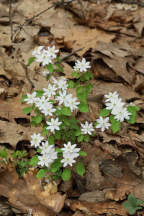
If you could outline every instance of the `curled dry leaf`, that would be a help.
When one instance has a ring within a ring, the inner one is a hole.
[[[24,176],[24,179],[19,179],[15,170],[13,167],[9,167],[9,169],[5,171],[0,174],[0,194],[8,198],[9,201],[12,206],[20,210],[24,213],[28,213],[28,212],[31,208],[33,215],[46,216],[54,216],[56,212],[60,212],[64,204],[65,196],[66,195],[60,195],[60,193],[56,192],[52,194],[51,193],[48,187],[44,189],[42,187],[40,180],[36,179],[33,173],[29,173]]]
[[[32,127],[25,127],[20,125],[16,123],[5,121],[0,121],[0,143],[2,144],[7,143],[13,147],[14,148],[16,148],[17,143],[24,140],[28,142],[29,142],[30,136],[34,133],[42,132],[40,131],[43,130],[39,127],[36,128]]]
[[[95,80],[97,81],[92,81],[93,87],[91,91],[91,100],[92,98],[94,102],[95,98],[97,101],[97,97],[108,93],[108,92],[112,92],[117,91],[121,98],[123,98],[123,100],[129,100],[135,98],[139,99],[140,98],[139,94],[134,91],[133,91],[131,87],[123,84],[122,83],[118,83],[110,82],[112,83],[101,81],[103,80]],[[127,94],[125,93],[126,91],[127,93]]]
[[[111,202],[110,207],[108,202],[98,202],[92,203],[84,201],[69,200],[65,200],[67,201],[65,202],[68,207],[69,207],[74,211],[79,210],[87,214],[87,215],[90,214],[106,214],[108,211],[110,215],[111,214],[115,215],[117,214],[121,216],[126,216],[127,214],[126,210],[120,205],[122,204],[118,204],[114,202]]]

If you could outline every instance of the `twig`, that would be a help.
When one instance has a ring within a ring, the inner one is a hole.
[[[29,76],[28,69],[28,67],[22,62],[20,62],[23,67],[25,70],[25,74],[27,79],[31,86],[31,91],[34,87],[35,89],[35,87]]]
[[[64,61],[78,52],[84,49],[82,48],[80,48],[74,51],[68,55],[63,57],[62,59],[61,57],[61,61]]]
[[[9,0],[9,20],[11,31],[11,41],[13,41],[13,28],[12,15],[12,0]]]
[[[62,0],[60,2],[54,3],[52,5],[38,13],[32,17],[26,20],[25,21],[23,24],[19,25],[17,29],[15,31],[15,37],[16,37],[18,33],[17,32],[19,29],[19,33],[23,28],[24,26],[29,24],[30,23],[36,18],[42,14],[46,12],[52,8],[56,8],[54,9],[61,7],[70,3],[74,1],[75,1],[77,0],[72,0],[64,2],[66,1]],[[10,1],[12,0],[8,0]]]
[[[144,2],[132,0],[115,0],[114,2],[118,3],[129,4],[135,4],[139,6],[144,7]]]

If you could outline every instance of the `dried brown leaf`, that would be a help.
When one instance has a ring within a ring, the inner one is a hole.
[[[12,206],[21,210],[21,212],[26,213],[31,209],[33,214],[33,215],[46,216],[54,216],[56,212],[60,212],[64,204],[65,196],[60,195],[58,192],[51,194],[49,189],[48,187],[44,189],[42,187],[40,181],[32,174],[34,173],[30,173],[24,176],[24,179],[19,179],[16,172],[14,168],[9,168],[9,169],[1,173],[0,184],[0,194],[8,198],[8,199]]]

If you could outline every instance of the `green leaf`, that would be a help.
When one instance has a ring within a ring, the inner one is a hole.
[[[142,207],[140,205],[144,202],[141,200],[136,198],[133,194],[129,194],[128,199],[128,201],[123,202],[122,207],[123,205],[123,209],[124,208],[128,211],[130,215],[134,215],[135,214],[137,210],[142,209]]]
[[[74,88],[75,87],[75,83],[71,80],[69,80],[68,83],[68,88]]]
[[[23,112],[24,114],[28,114],[33,110],[33,106],[31,107],[27,107],[23,109]]]
[[[32,58],[29,58],[27,65],[28,66],[29,66],[34,62],[36,58],[34,57],[30,57]]]
[[[58,63],[55,64],[56,68],[55,71],[58,72],[62,72],[63,74],[64,70],[63,67]]]
[[[38,97],[42,97],[44,93],[44,91],[42,90],[36,90],[36,96]]]
[[[88,85],[78,86],[76,88],[76,92],[77,96],[80,100],[81,102],[86,103],[87,103],[86,99],[88,94],[90,93],[91,89],[93,86],[92,84],[86,84]]]
[[[59,131],[55,131],[54,137],[56,138],[54,139],[60,139],[61,137],[61,132]]]
[[[128,106],[127,108],[128,112],[130,112],[131,113],[130,118],[127,122],[131,124],[135,124],[136,123],[136,119],[137,111],[139,111],[139,107],[135,106]]]
[[[51,63],[47,65],[46,64],[46,69],[51,73],[52,73],[54,69],[52,64]]]
[[[94,125],[95,128],[98,124],[98,122],[95,122]]]
[[[22,95],[21,99],[21,103],[24,103],[26,98],[27,98],[27,95]]]
[[[78,79],[79,79],[81,75],[78,71],[74,71],[73,73],[72,71],[72,77],[74,77]]]
[[[87,103],[82,103],[82,102],[78,105],[80,112],[89,112],[89,107]]]
[[[70,126],[70,122],[68,118],[65,116],[66,118],[63,117],[62,121],[63,120],[64,127],[65,126]]]
[[[100,116],[105,117],[109,116],[109,115],[111,112],[112,111],[105,108],[100,111]]]
[[[84,140],[85,142],[89,142],[90,138],[91,137],[87,134],[85,135],[84,136]]]
[[[76,136],[82,135],[81,134],[81,129],[80,128],[76,130],[75,135]]]
[[[42,149],[38,148],[37,147],[37,152],[40,153],[42,152]]]
[[[129,112],[131,112],[136,111],[136,112],[140,110],[141,109],[137,106],[128,106],[127,108]]]
[[[85,172],[85,168],[83,163],[82,162],[78,162],[76,165],[76,170],[77,174],[80,174],[78,175],[83,176]]]
[[[71,175],[71,171],[68,167],[68,169],[64,169],[61,176],[63,180],[64,181],[68,181],[70,179]]]
[[[86,90],[84,86],[77,86],[76,88],[76,92],[77,96],[80,100],[81,102],[86,103],[88,102],[86,101],[87,95]]]
[[[83,73],[81,77],[80,78],[81,81],[87,81],[93,78],[93,74],[89,71],[88,71],[84,73]]]
[[[45,169],[41,169],[37,172],[36,177],[39,179],[45,177],[46,175],[47,170]]]
[[[55,115],[59,116],[59,115],[63,114],[60,112],[62,111],[56,108]]]
[[[36,115],[38,116],[32,117],[32,121],[35,121],[36,124],[40,124],[41,123],[43,119],[42,115]]]
[[[83,151],[79,151],[79,153],[78,151],[79,155],[84,157],[87,156],[87,153]]]
[[[63,61],[58,57],[56,57],[57,62],[60,63]]]
[[[121,123],[119,122],[121,121],[117,121],[116,118],[115,120],[113,114],[111,117],[110,115],[110,119],[112,131],[114,134],[120,130]]]
[[[43,136],[45,136],[50,132],[46,129],[47,127],[47,126],[46,124],[43,128]]]
[[[57,151],[55,152],[62,153],[63,151],[63,150],[59,148],[54,149]]]
[[[139,199],[136,199],[136,206],[139,206],[143,204],[143,201]]]
[[[14,152],[10,155],[14,158],[16,158],[20,159],[25,157],[26,156],[26,152],[22,150],[18,150]]]
[[[71,116],[71,111],[69,107],[67,107],[63,106],[61,109],[61,114],[68,116]]]
[[[2,149],[0,149],[0,157],[3,158],[7,158],[8,154],[6,148]]]
[[[38,155],[35,155],[30,159],[29,164],[31,166],[36,166],[39,160],[38,157]]]
[[[57,159],[51,164],[50,168],[50,172],[56,173],[54,172],[57,172],[62,166],[61,159]]]
[[[55,140],[53,135],[52,135],[48,137],[48,142],[50,145],[54,144],[54,142]]]
[[[84,138],[84,137],[85,136],[82,135],[78,136],[77,140],[78,142],[82,142]]]

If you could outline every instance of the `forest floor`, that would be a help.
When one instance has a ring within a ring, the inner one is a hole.
[[[91,62],[92,70],[94,77],[92,81],[94,85],[88,99],[89,105],[89,113],[80,114],[79,118],[90,121],[94,121],[98,118],[100,110],[103,106],[102,95],[111,92],[117,91],[124,101],[131,102],[140,107],[138,114],[136,123],[132,125],[124,123],[120,132],[114,134],[110,131],[104,133],[99,131],[92,141],[88,143],[83,143],[81,147],[88,154],[83,160],[86,167],[86,171],[85,176],[81,177],[73,173],[73,177],[67,182],[62,182],[47,184],[44,191],[40,190],[38,181],[33,175],[34,170],[24,176],[24,178],[19,178],[14,167],[10,163],[8,168],[3,165],[0,166],[0,216],[8,215],[73,216],[124,216],[129,215],[122,206],[122,202],[127,199],[128,194],[132,194],[136,197],[144,201],[144,3],[136,0],[136,4],[116,3],[118,1],[77,0],[64,4],[62,2],[55,7],[55,0],[16,0],[10,1],[0,1],[0,149],[5,145],[9,152],[15,149],[24,149],[28,151],[30,143],[30,135],[41,128],[31,127],[28,115],[23,114],[22,110],[25,105],[21,104],[20,100],[22,95],[47,86],[47,82],[43,76],[41,66],[35,63],[31,64],[29,68],[26,66],[34,48],[41,45],[45,46],[54,45],[60,50],[60,58],[68,56],[72,53],[63,63],[64,71],[63,75],[67,78],[74,79],[71,75],[75,61],[84,57]],[[144,216],[144,209],[136,212],[137,216]],[[49,7],[50,9],[42,11]]]

